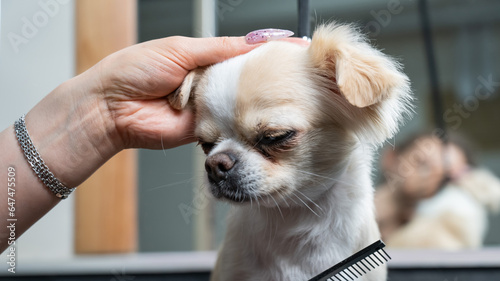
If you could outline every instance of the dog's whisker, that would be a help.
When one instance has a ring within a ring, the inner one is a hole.
[[[160,137],[162,150],[164,154],[165,157],[167,157],[166,152],[166,148],[164,146],[163,139],[163,135],[161,132]]]
[[[383,143],[388,143],[392,148],[392,150],[395,150],[396,142],[396,137],[395,135],[392,139],[393,139],[393,142],[391,142],[391,139],[388,139]]]
[[[262,198],[260,194],[257,194],[256,196],[256,200],[258,207],[259,213],[260,211],[260,202],[259,201],[261,200],[258,200]]]
[[[269,196],[275,203],[282,218],[284,221],[284,217],[280,207],[276,200],[271,196]]]
[[[259,196],[258,195],[254,195],[252,196],[254,200],[257,204],[256,204],[259,210],[260,210]]]
[[[324,188],[328,188],[329,186],[328,187],[324,180],[313,178],[310,179],[310,180],[319,185],[323,186]]]
[[[326,188],[328,188],[328,187],[325,183],[325,182],[318,179],[312,178],[310,180],[314,181],[314,182],[319,184]],[[300,170],[297,170],[297,172],[300,172],[305,173],[309,175],[312,175],[317,177],[321,177],[321,175],[316,174]],[[332,178],[331,178],[327,178],[329,179],[336,180]]]
[[[152,191],[164,188],[166,188],[182,184],[186,184],[192,181],[194,179],[192,178],[188,178],[190,179],[183,180],[176,182],[168,184],[158,186],[150,188],[147,188],[147,191]]]
[[[306,199],[313,204],[319,209],[322,211],[324,210],[320,207],[320,206],[307,196],[305,194],[298,190],[295,190],[298,192]]]
[[[254,145],[247,150],[247,152],[250,152],[251,149],[255,149],[255,148],[261,141],[261,139],[259,139]]]
[[[328,188],[328,187],[325,182],[319,179],[313,178],[310,179],[310,180],[326,188]],[[319,175],[313,174],[311,175],[317,176]],[[304,172],[299,170],[298,170],[300,172]]]
[[[308,172],[299,170],[296,170],[299,172],[310,175],[334,181],[353,187],[357,187],[354,185],[353,185],[350,183],[343,181],[340,180],[335,178],[324,176],[313,173]]]
[[[298,205],[298,202],[296,201],[291,197],[290,198],[290,194],[286,193],[285,195],[297,205]]]
[[[294,193],[292,193],[296,198],[297,196],[297,200],[298,198],[311,212],[317,216],[320,217],[320,215],[319,215],[305,202],[298,196]]]
[[[182,141],[189,139],[191,139],[195,136],[186,136],[180,139]]]
[[[281,192],[278,192],[278,195],[282,198],[284,202],[287,206],[289,209],[290,206],[288,202],[287,202],[285,197],[284,196]]]
[[[192,134],[188,134],[184,136],[184,137],[179,140],[183,141],[188,139],[192,139],[195,138],[195,135],[191,133]]]

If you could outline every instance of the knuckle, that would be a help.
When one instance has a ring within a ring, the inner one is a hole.
[[[233,42],[230,37],[226,36],[222,36],[224,37],[220,37],[220,47],[224,50],[231,49],[233,45],[232,42]]]

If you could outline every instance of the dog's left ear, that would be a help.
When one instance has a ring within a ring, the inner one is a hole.
[[[320,26],[315,32],[309,50],[313,63],[318,67],[328,72],[328,76],[334,79],[342,95],[353,105],[360,108],[370,106],[390,97],[398,87],[408,86],[408,78],[400,70],[400,64],[369,45],[363,35],[357,31],[354,27],[347,25],[338,25],[332,22],[332,24]]]
[[[410,113],[412,97],[409,79],[403,72],[399,63],[368,44],[366,38],[355,28],[349,25],[340,25],[334,23],[321,26],[315,31],[308,51],[311,62],[321,76],[327,78],[328,87],[335,95],[340,95],[344,103],[334,105],[338,111],[342,108],[343,115],[347,120],[343,123],[364,141],[376,144],[380,144],[395,134],[404,115]]]
[[[173,108],[180,110],[186,107],[190,98],[194,93],[194,91],[200,79],[204,69],[196,69],[189,72],[182,83],[180,87],[175,90],[174,92],[167,96],[168,101]]]

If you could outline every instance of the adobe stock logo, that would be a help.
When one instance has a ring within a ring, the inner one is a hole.
[[[70,0],[41,0],[37,3],[40,8],[41,9],[34,13],[31,18],[25,17],[21,17],[22,26],[19,33],[9,32],[7,36],[10,43],[15,52],[19,54],[20,46],[24,44],[28,44],[30,39],[33,39],[38,33],[40,29],[44,28],[48,24],[50,19],[55,17],[60,11],[60,5],[66,5]]]
[[[457,103],[453,104],[452,108],[447,109],[443,115],[444,122],[445,121],[451,129],[456,130],[462,125],[464,119],[466,119],[470,117],[472,113],[478,109],[481,101],[488,100],[491,96],[495,94],[497,90],[496,88],[500,86],[500,81],[494,81],[491,73],[486,79],[481,75],[477,77],[478,83],[473,94],[466,97],[461,103]]]

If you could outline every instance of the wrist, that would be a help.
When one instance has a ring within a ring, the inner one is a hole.
[[[85,73],[63,83],[48,95],[27,114],[26,125],[34,144],[37,148],[43,160],[58,179],[68,187],[74,187],[79,185],[103,164],[122,149],[119,140],[116,135],[112,119],[107,116],[106,104],[100,96],[94,81],[89,77],[90,73]]]

